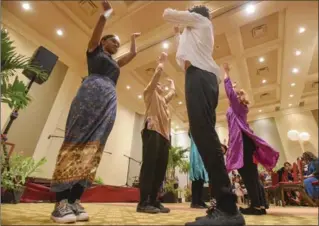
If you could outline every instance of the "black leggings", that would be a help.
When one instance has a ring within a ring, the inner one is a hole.
[[[243,138],[244,154],[244,166],[240,169],[238,171],[240,174],[243,180],[245,186],[247,190],[248,195],[251,201],[251,207],[265,207],[266,205],[265,193],[264,188],[260,180],[258,171],[257,166],[253,161],[253,154],[256,149],[255,142],[244,133],[242,133]]]
[[[80,200],[81,197],[84,192],[85,188],[79,184],[75,184],[72,188],[64,191],[58,192],[56,194],[56,202],[59,202],[63,200],[68,200],[69,203],[73,203],[77,200]]]

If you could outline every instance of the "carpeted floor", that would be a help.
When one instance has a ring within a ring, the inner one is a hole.
[[[166,206],[171,208],[171,213],[167,214],[162,214],[152,215],[140,213],[136,213],[136,204],[130,203],[119,203],[113,204],[109,203],[105,204],[97,203],[87,203],[83,204],[90,216],[90,221],[83,223],[76,223],[76,225],[184,225],[184,222],[193,221],[195,217],[204,215],[204,210],[191,209],[187,203],[179,204],[167,204]],[[318,208],[298,207],[271,207],[268,212],[269,214],[265,216],[245,216],[247,226],[248,225],[318,225]],[[10,204],[1,205],[1,225],[57,225],[49,219],[49,217],[53,207],[53,204],[28,204],[8,205]]]

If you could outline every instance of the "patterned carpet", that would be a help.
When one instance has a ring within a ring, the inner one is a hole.
[[[162,214],[152,215],[140,213],[136,213],[136,204],[130,203],[119,203],[113,204],[109,203],[105,204],[99,203],[87,203],[83,204],[90,216],[90,221],[83,223],[76,223],[76,225],[184,225],[184,222],[193,221],[195,217],[204,215],[204,210],[190,209],[188,203],[178,204],[167,204],[166,206],[172,209],[170,214]],[[298,207],[271,207],[268,212],[269,214],[265,216],[245,216],[247,226],[248,225],[318,225],[318,208]],[[1,225],[56,225],[50,219],[49,217],[53,207],[53,204],[47,204],[42,203],[38,204],[28,204],[8,205],[10,204],[1,205]]]

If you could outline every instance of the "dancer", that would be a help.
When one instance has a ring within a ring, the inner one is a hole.
[[[136,54],[135,39],[141,34],[137,33],[132,35],[130,52],[122,58],[117,61],[113,60],[111,55],[116,53],[120,45],[119,39],[114,35],[107,35],[101,38],[102,33],[107,19],[111,14],[113,10],[107,0],[102,3],[105,12],[100,16],[88,45],[87,56],[89,76],[83,82],[78,92],[71,105],[66,125],[65,138],[58,156],[55,169],[52,180],[51,190],[56,193],[56,204],[51,216],[54,221],[60,223],[71,223],[77,221],[85,221],[89,219],[88,215],[80,204],[79,201],[85,189],[92,184],[100,161],[105,144],[113,126],[116,116],[117,104],[117,100],[115,87],[120,73],[120,68],[132,60]]]
[[[226,159],[226,166],[229,171],[237,169],[241,176],[251,201],[251,204],[249,208],[240,208],[240,210],[243,214],[252,215],[262,215],[267,213],[265,209],[267,206],[264,188],[259,177],[257,166],[254,162],[254,158],[268,170],[273,169],[276,165],[280,154],[272,148],[263,140],[254,134],[247,122],[248,107],[249,101],[247,100],[245,92],[242,90],[235,91],[229,76],[229,68],[228,64],[224,64],[224,72],[225,70],[224,82],[226,93],[230,103],[227,113],[227,117],[229,134],[229,147]]]
[[[198,152],[196,145],[193,140],[191,135],[189,131],[189,136],[191,141],[190,160],[190,166],[189,175],[190,179],[192,182],[191,189],[192,187],[192,197],[191,208],[200,208],[198,209],[208,208],[208,207],[202,199],[202,195],[204,184],[208,182],[208,175],[206,171],[201,157]]]
[[[167,79],[170,84],[170,90],[166,95],[164,92],[164,88],[159,82],[167,56],[167,53],[162,53],[159,59],[159,63],[151,80],[144,91],[144,101],[146,109],[144,128],[142,132],[143,151],[142,160],[142,164],[140,174],[140,201],[137,207],[137,212],[152,213],[166,213],[170,212],[170,209],[164,207],[158,200],[158,193],[165,176],[168,160],[170,141],[170,115],[168,107],[168,103],[171,101],[175,94],[175,86],[173,80]]]
[[[197,218],[196,222],[190,223],[186,225],[244,225],[245,221],[243,217],[239,212],[236,205],[236,195],[232,192],[229,178],[227,174],[220,142],[215,128],[216,120],[216,108],[218,104],[220,73],[220,69],[212,58],[214,41],[213,29],[208,7],[203,6],[196,6],[186,11],[179,11],[171,9],[166,9],[163,15],[164,19],[176,25],[181,25],[185,27],[181,35],[177,34],[178,45],[176,57],[177,62],[182,69],[186,71],[185,84],[185,89],[186,103],[191,134],[204,163],[211,185],[211,196],[216,199],[216,207],[210,209],[208,216]]]

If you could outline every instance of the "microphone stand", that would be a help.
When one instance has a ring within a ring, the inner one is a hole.
[[[132,160],[137,163],[141,165],[141,162],[129,156],[125,155],[122,155],[127,158],[128,158],[129,162],[128,160],[128,166],[127,170],[126,181],[125,185],[122,186],[127,187],[132,187],[128,184],[129,176],[129,172],[131,160]]]

